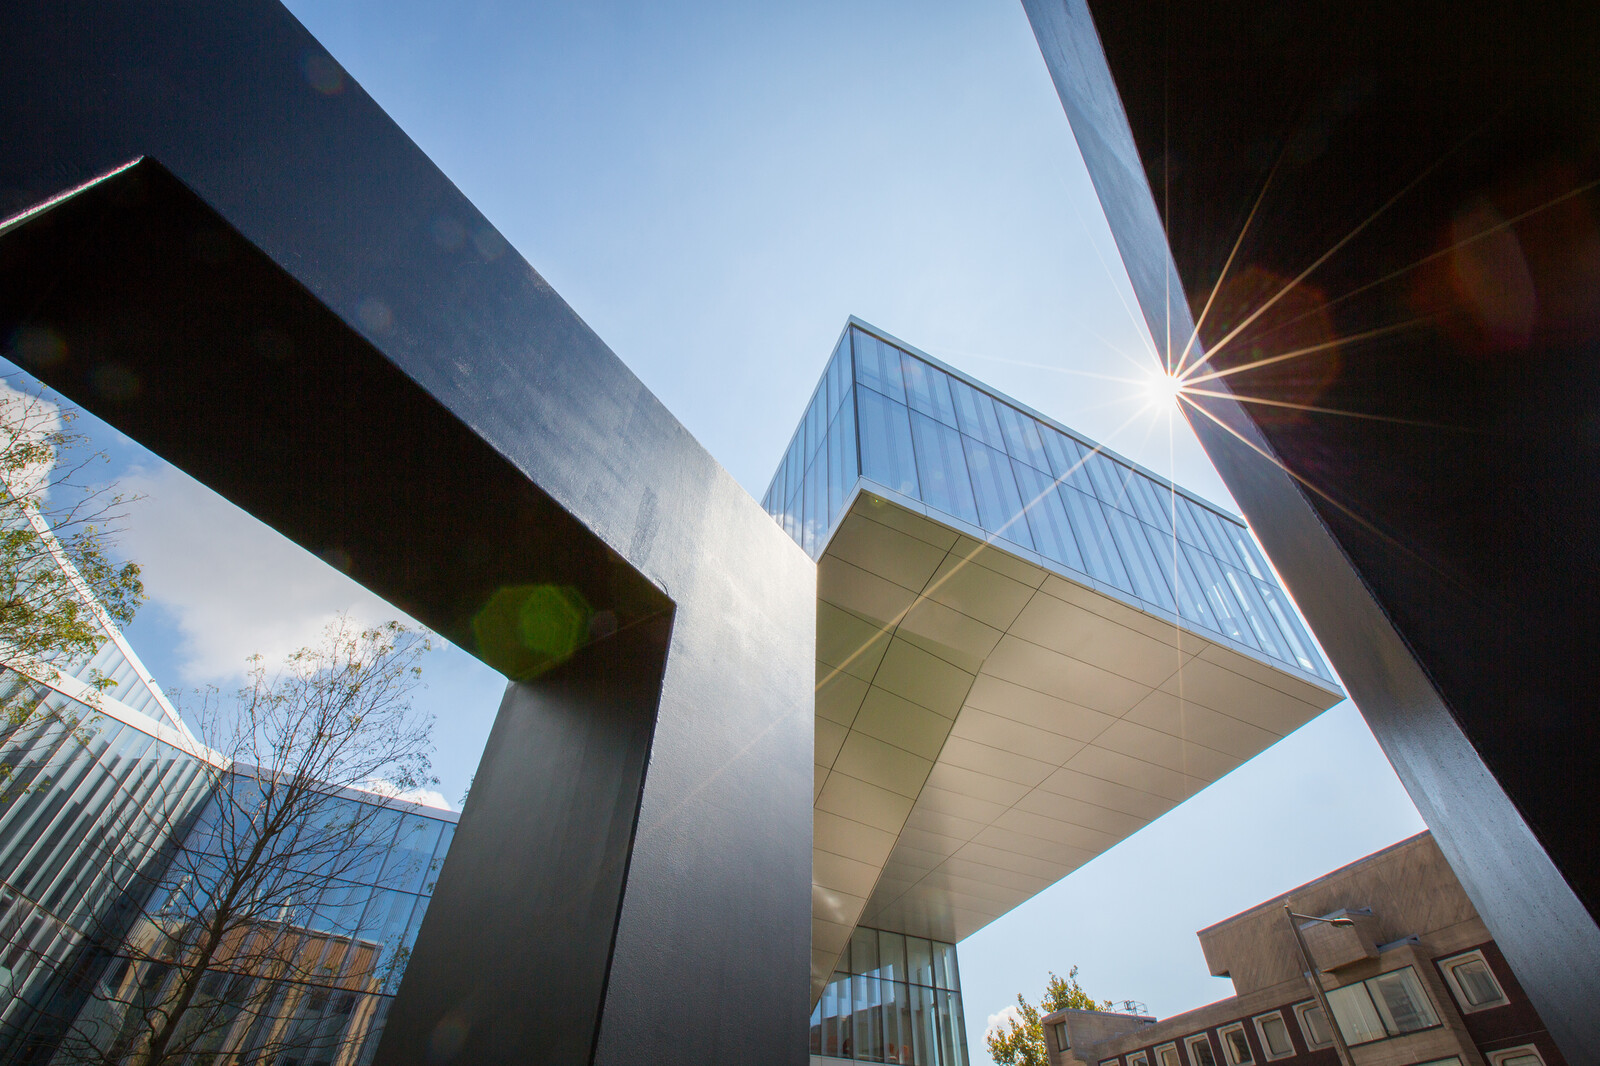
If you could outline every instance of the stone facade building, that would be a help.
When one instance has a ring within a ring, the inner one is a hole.
[[[1237,995],[1164,1020],[1137,1015],[1065,1010],[1042,1019],[1052,1066],[1340,1066],[1328,1019],[1309,986],[1284,905],[1301,914],[1350,919],[1349,924],[1298,923],[1355,1066],[1566,1066],[1563,1058],[1429,832],[1423,832],[1197,933],[1212,975],[1232,978]]]

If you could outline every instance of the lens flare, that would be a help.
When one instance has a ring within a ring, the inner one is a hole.
[[[1170,409],[1176,405],[1183,389],[1183,382],[1180,377],[1167,371],[1163,370],[1149,374],[1146,384],[1146,391],[1151,404],[1160,409]]]

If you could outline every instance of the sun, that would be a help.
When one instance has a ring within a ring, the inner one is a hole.
[[[1159,409],[1169,409],[1176,405],[1183,388],[1182,379],[1163,369],[1149,373],[1146,382],[1146,391],[1150,403]]]

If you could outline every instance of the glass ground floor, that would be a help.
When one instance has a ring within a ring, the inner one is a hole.
[[[955,945],[881,930],[857,928],[811,1016],[810,1053],[828,1059],[901,1064],[905,1066],[967,1066],[965,1029]]]

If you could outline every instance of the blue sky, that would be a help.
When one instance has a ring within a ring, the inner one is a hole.
[[[746,488],[760,496],[845,319],[852,312],[1229,508],[1234,505],[1182,420],[1150,408],[1140,383],[1157,363],[1024,13],[1016,0],[863,0],[798,4],[562,2],[421,4],[405,0],[290,0],[293,12]],[[960,946],[973,1060],[985,1063],[982,1027],[1020,991],[1036,997],[1049,970],[1081,966],[1080,979],[1096,997],[1139,1000],[1163,1017],[1230,994],[1230,983],[1207,976],[1193,931],[1420,829],[1419,818],[1352,706],[1343,704]],[[130,519],[124,547],[144,564],[152,600],[129,634],[163,684],[227,683],[251,651],[281,652],[306,642],[336,609],[376,621],[392,611],[169,468],[105,432],[99,435],[128,486],[147,495]],[[455,803],[473,769],[503,684],[467,656],[446,648],[429,663],[426,704],[440,719],[438,765],[444,796]]]

